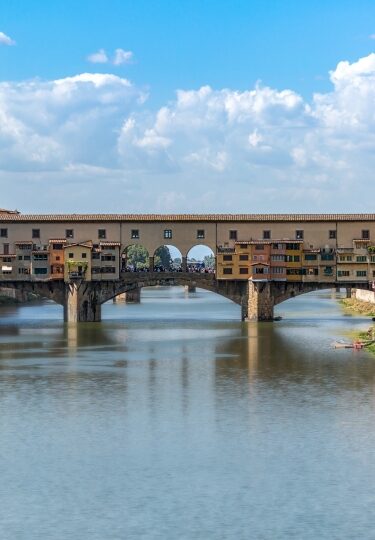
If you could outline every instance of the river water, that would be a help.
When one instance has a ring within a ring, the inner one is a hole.
[[[276,311],[284,317],[281,322],[257,324],[240,322],[239,308],[223,298],[203,291],[188,295],[182,288],[143,289],[141,305],[105,304],[102,323],[63,325],[61,308],[51,302],[0,309],[0,539],[5,540],[79,540],[146,539],[179,540],[190,539],[319,540],[374,539],[375,471],[375,359],[365,352],[330,349],[330,343],[350,330],[368,328],[369,320],[344,315],[330,291],[308,294],[281,304]]]

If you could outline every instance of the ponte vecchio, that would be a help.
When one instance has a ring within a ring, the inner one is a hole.
[[[9,287],[25,292],[34,292],[51,299],[64,306],[64,317],[67,322],[101,321],[101,304],[124,292],[140,291],[142,287],[164,284],[199,287],[221,294],[240,305],[243,320],[272,320],[275,305],[296,295],[319,289],[335,287],[373,289],[375,280],[375,214],[168,214],[106,214],[26,215],[16,211],[0,210],[0,287]],[[205,245],[215,254],[215,271],[210,272],[203,268],[188,268],[188,250],[197,245]],[[182,254],[181,267],[156,268],[154,262],[155,251],[162,245],[174,245]],[[148,267],[141,270],[127,266],[127,249],[133,245],[142,245],[149,254]]]

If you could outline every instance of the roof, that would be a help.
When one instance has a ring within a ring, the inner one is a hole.
[[[117,246],[121,246],[121,243],[116,241],[100,241],[100,246],[104,247]]]
[[[160,222],[266,222],[346,222],[357,221],[361,222],[370,221],[375,221],[375,214],[39,214],[21,214],[14,211],[0,211],[0,221],[29,222],[37,223],[46,222]]]
[[[63,246],[64,249],[66,249],[79,246],[82,247],[90,248],[91,249],[93,245],[91,241],[85,241],[87,242],[70,243]]]

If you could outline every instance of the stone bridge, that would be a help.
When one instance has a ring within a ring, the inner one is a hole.
[[[52,280],[12,281],[0,282],[0,287],[13,288],[22,293],[34,293],[52,300],[64,307],[64,320],[68,322],[92,322],[101,320],[101,305],[121,294],[133,291],[140,291],[142,287],[159,286],[184,286],[201,288],[221,295],[241,306],[241,320],[269,321],[274,319],[274,306],[284,301],[299,295],[318,290],[336,287],[346,288],[348,296],[352,288],[369,289],[369,285],[365,283],[322,283],[318,282],[310,283],[300,283],[268,281],[247,281],[233,280],[227,281],[217,280],[214,274],[204,273],[170,272],[127,272],[121,274],[121,279],[114,281],[86,281],[77,279],[65,284],[62,280],[56,281]]]

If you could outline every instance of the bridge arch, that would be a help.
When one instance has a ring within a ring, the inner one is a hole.
[[[133,243],[124,247],[121,254],[120,271],[123,272],[135,272],[145,270],[149,270],[150,264],[150,256],[149,252],[146,247],[139,243]]]
[[[199,268],[199,264],[202,270],[210,270],[215,272],[216,268],[216,260],[215,253],[209,245],[201,243],[196,243],[189,249],[186,255],[188,268],[196,266],[195,265],[196,262]]]
[[[172,244],[162,244],[154,250],[153,257],[153,265],[155,270],[160,272],[173,271],[177,272],[182,270],[183,258],[182,254],[179,248]]]

